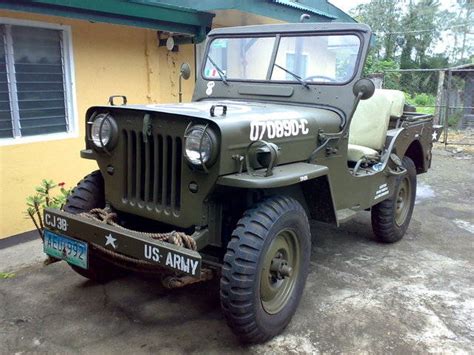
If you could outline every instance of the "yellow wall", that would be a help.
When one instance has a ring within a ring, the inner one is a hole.
[[[178,98],[177,80],[181,63],[187,61],[194,70],[194,45],[180,46],[179,52],[170,52],[164,47],[158,48],[157,43],[156,31],[62,18],[7,11],[0,11],[0,17],[15,18],[67,25],[71,26],[75,74],[77,113],[80,130],[78,138],[5,146],[0,146],[0,238],[6,237],[33,229],[33,225],[24,214],[26,197],[34,193],[34,189],[44,177],[59,182],[64,181],[68,187],[72,187],[85,175],[96,168],[95,162],[79,159],[79,151],[84,147],[84,124],[83,119],[86,109],[93,105],[106,104],[108,97],[114,94],[126,95],[130,103],[154,103],[177,102]],[[184,101],[190,101],[194,85],[194,80],[183,81]]]

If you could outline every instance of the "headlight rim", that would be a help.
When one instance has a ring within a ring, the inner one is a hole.
[[[184,140],[184,155],[187,162],[191,167],[207,172],[208,168],[212,167],[215,163],[217,159],[219,151],[219,141],[216,134],[214,130],[210,128],[210,123],[195,123],[191,122],[188,126],[185,131]],[[204,162],[202,155],[202,150],[203,149],[199,149],[199,155],[200,161],[196,163],[191,160],[187,153],[187,146],[188,138],[191,132],[197,129],[202,132],[201,138],[200,147],[201,148],[203,140],[205,134],[208,138],[210,143],[210,151],[209,158]]]
[[[118,141],[118,129],[117,124],[114,118],[110,112],[96,112],[92,114],[88,121],[89,128],[88,129],[88,140],[91,144],[93,148],[99,151],[104,151],[108,153],[115,147]],[[99,139],[100,145],[97,145],[92,136],[92,127],[95,121],[101,117],[105,117],[100,124],[99,131]],[[106,144],[103,144],[102,129],[105,122],[109,122],[110,126],[110,135],[109,139]]]

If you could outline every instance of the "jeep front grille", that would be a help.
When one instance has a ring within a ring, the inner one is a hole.
[[[146,143],[142,132],[123,129],[122,134],[124,144],[123,159],[124,168],[123,195],[123,202],[135,207],[151,209],[158,211],[170,211],[177,215],[181,207],[182,138],[168,135],[155,134],[147,136]]]

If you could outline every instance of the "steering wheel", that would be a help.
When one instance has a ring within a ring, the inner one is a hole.
[[[329,82],[337,82],[334,78],[326,77],[328,76],[316,75],[312,75],[314,76],[310,76],[303,79],[306,81],[314,81],[314,79],[321,79],[325,80]]]

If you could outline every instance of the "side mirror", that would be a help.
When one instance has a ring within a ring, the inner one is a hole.
[[[183,63],[180,68],[180,75],[184,80],[188,80],[190,77],[191,73],[191,69],[188,63]]]
[[[363,79],[360,79],[355,83],[353,88],[353,92],[355,96],[359,96],[359,94],[361,94],[360,99],[364,100],[368,99],[373,96],[373,95],[375,91],[375,86],[371,79],[361,78]]]

